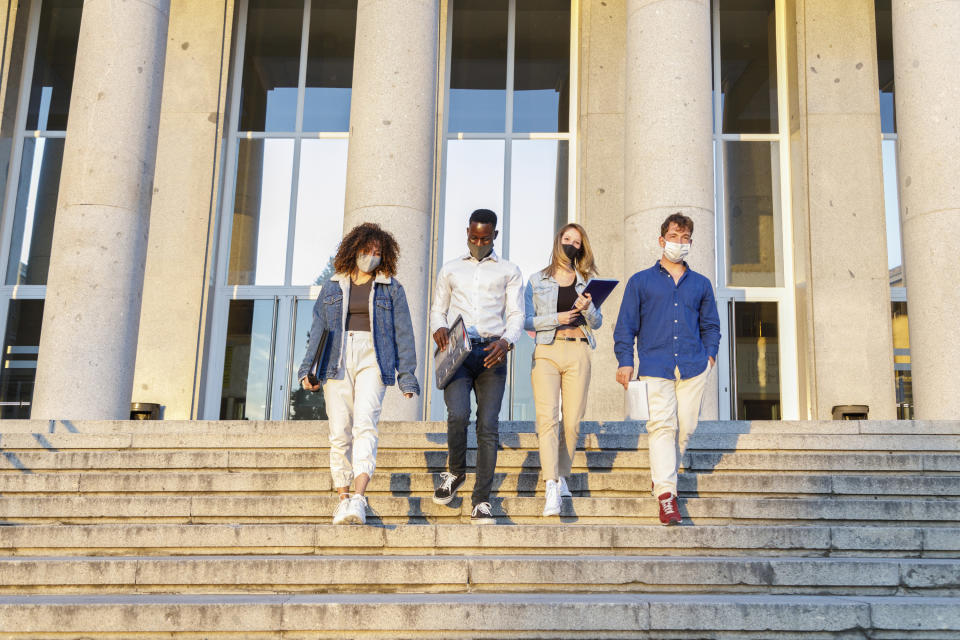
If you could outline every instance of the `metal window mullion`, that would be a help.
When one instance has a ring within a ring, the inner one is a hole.
[[[10,261],[13,220],[16,214],[15,210],[22,158],[25,126],[31,92],[41,9],[41,2],[37,1],[31,4],[28,20],[28,34],[20,80],[20,94],[17,106],[14,128],[12,155],[8,170],[7,191],[4,198],[2,228],[0,232],[2,239],[0,246],[0,266],[3,276],[0,282],[6,283],[8,266]],[[6,318],[1,318],[0,324],[5,330]]]
[[[568,183],[567,198],[567,223],[577,222],[578,216],[577,196],[579,184],[577,130],[578,132],[579,80],[579,41],[578,37],[579,11],[579,0],[571,0],[569,32],[570,42],[568,70],[568,129],[566,138],[568,142],[567,159],[567,179]]]
[[[296,129],[294,139],[294,153],[292,165],[290,208],[288,216],[288,232],[286,246],[284,277],[284,285],[290,286],[292,281],[293,255],[298,199],[300,169],[302,122],[303,118],[309,27],[311,0],[304,0],[304,9],[301,36],[300,61],[298,77],[297,100],[295,124]]]
[[[264,420],[270,420],[273,403],[274,383],[274,365],[275,359],[278,319],[279,297],[273,296],[273,308],[272,323],[269,335],[270,345],[267,363],[266,398],[266,404],[264,414]]]
[[[235,204],[239,141],[237,132],[239,120],[241,88],[245,58],[245,47],[248,5],[248,0],[239,0],[240,4],[239,17],[237,29],[235,65],[230,101],[229,126],[227,133],[226,162],[225,167],[226,177],[221,215],[225,217],[229,216],[228,224],[221,224],[221,235],[219,241],[215,287],[227,286],[229,255],[233,225],[233,215]]]
[[[509,244],[510,240],[510,223],[511,213],[510,206],[512,182],[512,145],[513,123],[516,37],[516,0],[509,0],[508,9],[507,62],[504,149],[503,213],[502,236],[502,247],[504,257],[509,260],[510,256]],[[508,369],[509,383],[508,419],[512,419],[513,413],[515,366],[516,359],[514,351],[511,355]]]
[[[783,294],[778,306],[778,345],[781,419],[800,419],[799,378],[799,350],[796,325],[796,303],[794,279],[791,159],[790,138],[786,36],[788,25],[784,0],[775,0],[775,25],[777,80],[778,135],[779,167],[780,226]]]

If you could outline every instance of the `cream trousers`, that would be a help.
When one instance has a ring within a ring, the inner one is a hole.
[[[348,331],[344,337],[344,366],[339,379],[328,379],[324,384],[323,388],[329,427],[330,455],[330,469],[335,488],[349,487],[355,477],[364,473],[372,477],[376,464],[378,437],[377,427],[386,388],[382,381],[373,343],[372,333],[364,331]]]
[[[675,379],[643,376],[639,378],[647,383],[648,392],[649,418],[646,424],[652,481],[654,485],[654,495],[659,496],[666,492],[677,494],[677,473],[690,437],[697,427],[706,381],[713,367],[709,365],[704,372],[692,378],[681,380],[679,369],[675,368]]]
[[[590,377],[590,349],[587,342],[558,340],[550,344],[538,344],[535,349],[531,376],[536,415],[536,428],[539,440],[540,460],[544,480],[556,480],[570,475],[581,423],[586,407],[586,400]],[[562,428],[560,431],[562,410]]]

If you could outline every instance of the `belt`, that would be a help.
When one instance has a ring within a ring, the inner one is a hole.
[[[488,345],[499,340],[501,337],[489,337],[485,338],[470,338],[471,345]]]
[[[580,342],[579,341],[585,342],[589,342],[587,338],[583,337],[571,337],[555,336],[555,340]]]

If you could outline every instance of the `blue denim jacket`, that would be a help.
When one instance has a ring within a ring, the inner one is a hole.
[[[372,288],[370,305],[373,341],[382,380],[385,385],[390,386],[397,382],[401,392],[420,394],[420,387],[415,374],[417,363],[415,340],[411,318],[403,287],[396,279],[377,274]],[[343,363],[343,340],[351,283],[348,275],[337,274],[324,284],[313,309],[313,319],[305,356],[298,372],[298,380],[307,375],[317,348],[317,343],[324,328],[330,331],[327,348],[319,368],[317,377],[322,381],[339,376]]]
[[[529,278],[525,292],[525,330],[536,331],[536,344],[552,344],[555,338],[558,322],[557,302],[559,291],[559,284],[552,276],[546,276],[541,272],[536,272]],[[592,331],[598,329],[602,323],[602,313],[591,302],[587,309],[581,314],[587,325],[580,325],[591,347],[596,348],[595,338]],[[575,289],[579,295],[586,287],[587,283],[580,274],[576,273]]]

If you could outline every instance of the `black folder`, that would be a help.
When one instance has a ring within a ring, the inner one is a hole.
[[[319,382],[318,373],[328,341],[329,335],[329,330],[324,328],[319,340],[318,345],[309,370],[307,376],[308,383],[312,386],[316,386]]]

